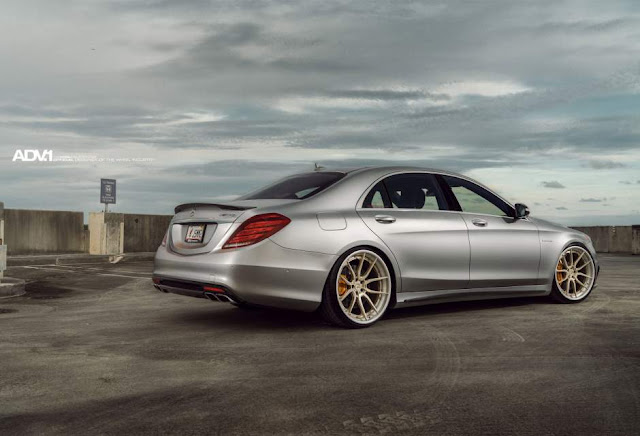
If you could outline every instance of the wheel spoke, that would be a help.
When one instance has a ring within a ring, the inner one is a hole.
[[[364,286],[366,286],[370,283],[374,282],[388,279],[388,276],[384,276],[382,277],[378,277],[370,279],[365,280],[364,282]]]
[[[378,313],[378,311],[376,307],[373,302],[368,295],[364,294],[363,296],[371,306],[373,310],[374,310],[377,315]]]
[[[587,262],[580,267],[576,268],[577,270],[581,270],[588,266],[593,264],[593,263],[590,259],[589,262]]]
[[[360,258],[360,260],[357,271],[357,278],[360,279],[365,258],[365,254],[363,253]]]
[[[340,278],[344,283],[345,283],[351,286],[353,286],[353,282],[348,280],[347,281],[346,275],[342,274],[341,273]]]
[[[581,260],[585,253],[583,251],[574,262],[574,266],[577,266],[578,262]]]
[[[366,272],[362,275],[361,279],[366,279],[369,275],[373,269],[377,261],[377,259],[374,259],[372,263],[371,261],[370,264]]]
[[[585,276],[586,277],[591,279],[594,278],[590,275],[580,272],[578,272],[577,275]]]
[[[373,294],[380,294],[384,295],[388,293],[389,292],[383,291],[373,290],[368,288],[364,288],[365,292]]]
[[[355,289],[351,288],[347,290],[343,296],[339,297],[340,298],[340,302],[344,301],[344,300],[355,291],[353,290]]]
[[[356,299],[355,294],[352,298],[352,300],[348,309],[348,312],[351,313],[353,312],[353,309],[355,305]]]
[[[356,280],[357,276],[350,262],[347,262],[346,266],[347,266],[349,270],[352,275],[352,279]]]
[[[562,283],[566,281],[566,280],[570,277],[566,276],[560,280],[559,279],[559,283]]]
[[[360,296],[358,296],[357,299],[359,307],[361,311],[361,313],[365,320],[368,320],[367,314],[365,310]]]

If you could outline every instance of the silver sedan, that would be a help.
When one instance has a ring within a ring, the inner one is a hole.
[[[191,203],[178,206],[165,237],[156,254],[152,281],[158,290],[244,306],[257,305],[320,312],[330,323],[351,328],[371,326],[392,308],[433,303],[495,298],[550,295],[561,303],[583,302],[595,286],[599,268],[594,248],[589,237],[581,232],[531,217],[525,204],[511,204],[481,184],[465,176],[445,171],[405,167],[376,167],[342,171],[317,171],[291,176],[235,200],[221,203]]]

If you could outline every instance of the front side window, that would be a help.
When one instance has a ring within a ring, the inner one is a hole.
[[[266,199],[306,199],[322,191],[344,177],[345,173],[335,172],[315,172],[296,175],[283,179],[269,186],[239,198],[241,200]]]
[[[478,185],[466,180],[450,176],[442,176],[450,188],[458,202],[463,212],[513,217],[513,212],[510,206],[495,195]]]
[[[446,210],[447,206],[436,180],[433,175],[416,173],[418,174],[399,174],[388,177],[374,186],[371,191],[367,194],[363,203],[363,207],[368,208],[391,208],[408,209],[431,210]]]

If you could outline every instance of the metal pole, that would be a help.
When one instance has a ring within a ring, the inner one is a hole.
[[[105,211],[104,209],[105,216],[108,212],[108,203],[105,203]]]

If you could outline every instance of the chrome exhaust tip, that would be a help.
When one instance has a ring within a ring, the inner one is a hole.
[[[213,293],[209,292],[205,292],[204,295],[206,298],[210,300],[215,302],[218,301],[218,302],[221,300],[219,300],[217,295]]]
[[[219,301],[231,303],[235,303],[235,301],[227,295],[223,294],[217,296]]]
[[[235,304],[236,302],[234,299],[229,296],[225,294],[218,294],[211,292],[205,292],[204,295],[207,298],[212,301],[216,301],[226,303],[231,303]]]

